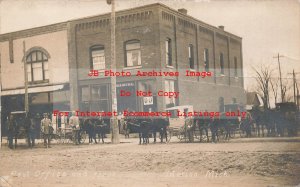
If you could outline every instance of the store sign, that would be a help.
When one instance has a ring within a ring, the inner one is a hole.
[[[145,97],[143,98],[144,100],[144,105],[153,105],[153,97]]]
[[[117,88],[122,87],[134,87],[135,86],[134,82],[126,82],[122,83],[117,83],[116,86]]]

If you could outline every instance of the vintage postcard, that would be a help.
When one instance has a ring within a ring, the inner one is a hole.
[[[151,186],[249,186],[277,187],[282,186],[300,186],[300,0],[294,0],[146,0],[0,0],[0,111],[1,115],[0,132],[0,187],[67,186],[126,186],[130,187]]]

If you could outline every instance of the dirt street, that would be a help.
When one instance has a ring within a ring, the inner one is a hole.
[[[71,144],[55,145],[51,148],[45,149],[40,142],[37,148],[29,149],[23,145],[12,151],[3,145],[0,154],[0,186],[28,187],[37,186],[97,186],[101,187],[118,186],[138,187],[143,186],[226,186],[295,186],[300,185],[300,138],[264,138],[234,139],[224,143],[183,143],[173,142],[166,144],[159,143],[146,145],[137,145],[138,139],[122,139],[122,143],[115,145],[109,143],[77,146]]]

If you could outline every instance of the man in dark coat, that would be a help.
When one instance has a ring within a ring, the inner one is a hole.
[[[8,120],[7,124],[9,125],[7,125],[8,129],[8,147],[11,149],[13,149],[13,139],[15,135],[16,131],[16,122],[12,114],[10,114]]]
[[[26,116],[25,121],[25,126],[27,131],[28,145],[31,148],[33,148],[35,144],[35,124],[32,117],[30,113],[29,112]]]

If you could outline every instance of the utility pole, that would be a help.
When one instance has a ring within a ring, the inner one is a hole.
[[[2,85],[1,74],[2,76],[1,69],[1,52],[0,54],[0,149],[2,146],[2,99],[1,101],[2,97],[2,92],[1,94],[2,89]]]
[[[294,97],[294,101],[298,108],[298,99],[297,98],[299,94],[298,91],[299,93],[298,86],[296,80],[296,74],[300,74],[300,72],[295,72],[293,68],[293,74],[292,72],[293,78],[293,87]],[[287,73],[290,74],[292,73]]]
[[[277,58],[278,60],[279,73],[280,77],[280,81],[281,95],[281,102],[284,102],[283,90],[282,83],[281,71],[280,60],[281,57],[285,57],[283,55],[279,55],[279,52],[278,55],[275,57],[272,58]]]
[[[111,69],[114,73],[116,70],[116,62],[115,43],[115,0],[107,0],[107,3],[111,5]],[[113,144],[117,144],[120,142],[119,137],[119,132],[117,116],[112,115],[110,128],[111,132],[111,141]],[[111,96],[112,102],[112,111],[116,111],[117,113],[117,103],[116,84],[116,76],[111,76],[111,92],[112,98]]]
[[[1,52],[0,55],[0,149],[2,146],[2,92],[1,94],[2,89],[2,85],[1,74],[2,76],[1,71]],[[0,16],[0,35],[1,33],[1,14]],[[1,0],[0,1],[0,6],[1,4]]]
[[[23,56],[24,72],[24,80],[25,84],[24,82],[25,86],[25,108],[24,106],[26,113],[26,115],[29,111],[28,95],[28,78],[27,69],[26,58],[25,54],[26,52],[25,41],[23,41]]]

